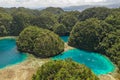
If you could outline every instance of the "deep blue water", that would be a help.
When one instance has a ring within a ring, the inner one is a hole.
[[[72,60],[81,64],[83,64],[90,68],[94,73],[98,75],[105,74],[109,73],[114,71],[115,67],[111,61],[106,57],[102,55],[97,53],[84,51],[79,49],[71,49],[73,50],[69,50],[65,52],[63,52],[63,53],[52,58],[54,60],[60,60],[58,59],[63,60],[69,58],[73,59]],[[63,36],[61,37],[66,43],[68,40],[69,36]]]
[[[68,42],[68,40],[69,36],[61,36],[61,38],[64,42]]]
[[[8,38],[6,39],[1,39],[0,42],[0,68],[3,68],[10,65],[18,63],[23,61],[27,58],[27,54],[19,52],[20,51],[17,51],[16,43],[15,39]]]

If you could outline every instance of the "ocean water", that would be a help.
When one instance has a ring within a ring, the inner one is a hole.
[[[96,74],[98,75],[105,74],[109,73],[114,71],[115,67],[111,61],[107,58],[106,57],[101,55],[97,53],[88,52],[78,49],[71,49],[73,50],[69,50],[65,52],[64,52],[61,54],[51,58],[53,59],[51,60],[64,60],[68,58],[72,59],[72,60],[81,64],[83,64],[87,66],[89,68]]]
[[[1,39],[0,42],[0,68],[3,68],[7,66],[19,63],[23,61],[27,58],[27,54],[23,53],[18,51],[17,48],[15,39],[8,38],[6,39]]]

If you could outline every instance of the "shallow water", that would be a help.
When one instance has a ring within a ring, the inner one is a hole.
[[[17,51],[16,43],[15,39],[12,39],[9,38],[5,39],[1,39],[0,42],[0,68],[3,68],[10,65],[22,62],[23,61],[27,58],[27,54]]]
[[[98,75],[105,74],[112,72],[115,70],[115,67],[113,63],[106,57],[98,53],[84,51],[79,49],[71,49],[73,50],[69,50],[65,52],[63,52],[63,53],[52,58],[52,60],[60,60],[58,59],[63,60],[69,58],[73,59],[72,60],[81,64],[83,64],[90,68],[94,73]],[[61,36],[61,39],[65,40],[64,41],[64,42],[68,42],[68,40],[69,36]]]
[[[106,74],[114,71],[115,67],[109,59],[104,56],[100,55],[100,54],[88,52],[77,49],[71,49],[73,50],[69,50],[65,52],[62,53],[64,54],[61,54],[52,58],[54,60],[60,60],[58,59],[63,60],[69,58],[73,59],[72,60],[81,64],[84,64],[91,69],[94,73],[98,75],[102,74]]]

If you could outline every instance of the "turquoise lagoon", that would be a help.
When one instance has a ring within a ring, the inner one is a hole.
[[[19,63],[23,61],[27,58],[27,54],[17,51],[17,48],[15,39],[9,38],[5,38],[7,39],[1,39],[0,42],[0,68],[3,68],[7,66]]]
[[[107,74],[114,71],[115,69],[115,67],[113,63],[106,57],[102,55],[97,53],[84,51],[79,49],[71,49],[73,50],[69,50],[65,52],[63,52],[63,53],[52,58],[52,60],[64,60],[68,58],[72,59],[72,60],[81,64],[83,64],[90,68],[93,72],[97,75]],[[63,39],[64,41],[64,36]],[[67,42],[66,39],[65,41]]]
[[[62,36],[60,37],[64,42],[68,42],[68,40],[69,36]]]

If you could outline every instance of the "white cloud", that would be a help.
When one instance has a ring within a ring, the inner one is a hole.
[[[58,7],[73,6],[79,5],[90,4],[96,4],[103,3],[107,1],[108,1],[109,4],[109,0],[0,0],[0,6],[3,7],[26,7],[30,8],[43,7],[53,6],[54,7]],[[110,0],[111,3],[113,0]],[[120,0],[116,0],[116,1],[120,1]]]

